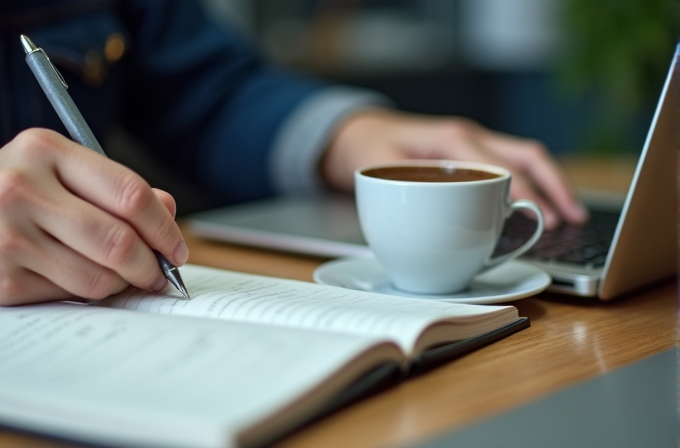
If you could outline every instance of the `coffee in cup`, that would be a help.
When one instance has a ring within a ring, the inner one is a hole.
[[[481,170],[465,168],[457,169],[449,167],[433,166],[396,166],[392,167],[381,167],[364,170],[362,175],[382,179],[413,182],[465,182],[491,179],[500,177],[499,174]]]
[[[446,294],[459,292],[465,289],[475,276],[523,254],[533,246],[540,236],[544,226],[543,216],[537,204],[527,200],[509,201],[511,174],[507,169],[487,164],[442,160],[410,160],[364,168],[355,172],[356,195],[359,218],[364,237],[396,288],[409,292],[424,294]],[[507,254],[492,257],[506,219],[519,209],[530,209],[537,218],[537,226],[532,236],[523,245]]]

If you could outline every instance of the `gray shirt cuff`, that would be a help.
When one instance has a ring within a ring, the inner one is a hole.
[[[304,101],[284,123],[274,141],[273,148],[270,158],[270,171],[276,193],[300,193],[323,189],[324,185],[318,169],[318,164],[337,125],[351,113],[363,108],[379,106],[383,107],[393,105],[386,97],[371,91],[345,87],[334,87],[323,90]]]

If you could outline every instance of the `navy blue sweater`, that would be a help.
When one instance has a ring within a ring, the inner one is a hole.
[[[280,71],[266,64],[248,44],[235,33],[211,21],[196,0],[1,0],[0,5],[0,145],[4,145],[20,131],[30,127],[47,127],[68,135],[25,63],[19,35],[26,34],[48,54],[66,80],[71,95],[99,139],[114,125],[123,125],[158,155],[169,161],[196,181],[218,193],[228,203],[264,197],[275,191],[269,166],[273,144],[283,125],[292,112],[308,99],[326,88],[322,83]]]

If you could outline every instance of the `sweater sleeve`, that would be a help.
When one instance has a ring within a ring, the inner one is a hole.
[[[324,185],[319,175],[319,162],[337,126],[351,113],[369,106],[386,106],[390,104],[389,100],[376,93],[364,90],[338,86],[324,89],[306,99],[290,113],[274,139],[270,161],[270,169],[274,187],[277,193],[293,193],[308,192],[323,189]]]

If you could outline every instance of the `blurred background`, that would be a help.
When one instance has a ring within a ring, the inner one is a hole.
[[[217,18],[242,29],[267,56],[282,65],[344,83],[375,89],[392,97],[402,109],[424,113],[464,115],[497,130],[543,140],[555,154],[582,152],[601,154],[639,153],[679,34],[680,9],[678,0],[235,0],[204,0]]]
[[[462,115],[499,131],[542,141],[561,162],[574,184],[585,189],[627,189],[676,45],[680,37],[680,0],[202,0],[215,18],[230,27],[236,27],[271,60],[290,69],[350,85],[374,89],[389,96],[404,110],[439,115]],[[107,144],[111,156],[136,169],[153,185],[171,192],[177,201],[179,215],[214,207],[221,203],[210,194],[182,181],[180,173],[165,173],[126,132],[117,132]]]

